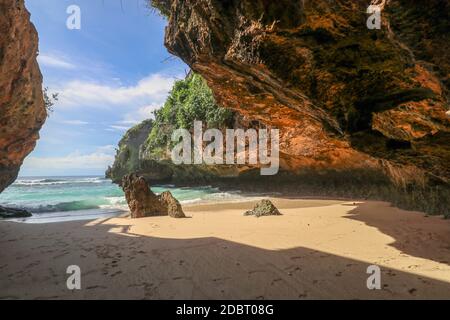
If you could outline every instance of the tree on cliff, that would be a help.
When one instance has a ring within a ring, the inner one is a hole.
[[[53,107],[55,103],[59,100],[59,93],[53,93],[49,94],[48,89],[48,87],[44,87],[43,89],[44,103],[47,110],[49,116],[54,111]]]
[[[191,73],[185,79],[176,82],[170,94],[162,108],[154,112],[155,121],[146,143],[146,150],[158,157],[163,156],[166,149],[171,142],[171,135],[174,130],[179,128],[192,129],[195,120],[204,122],[208,128],[223,128],[230,125],[233,118],[233,112],[217,105],[211,90],[207,85],[205,80],[199,74]]]
[[[156,10],[157,11],[163,16],[168,17],[170,14],[170,0],[148,0],[148,5],[152,10]]]

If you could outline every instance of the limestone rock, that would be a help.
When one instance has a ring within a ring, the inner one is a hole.
[[[178,201],[174,198],[170,192],[165,192],[158,196],[151,190],[149,185],[145,178],[136,174],[131,174],[124,177],[122,181],[122,187],[125,193],[125,196],[130,209],[132,218],[139,218],[153,216],[164,216],[168,215],[174,218],[181,218],[185,217],[184,213]]]
[[[162,2],[169,17],[165,40],[168,50],[183,59],[193,70],[204,77],[213,91],[218,104],[266,125],[280,129],[280,143],[281,165],[293,172],[308,169],[342,169],[375,167],[388,161],[399,166],[413,166],[442,181],[450,182],[450,118],[446,116],[450,89],[448,56],[450,39],[448,16],[450,2],[441,0],[419,1],[393,0],[387,3],[382,14],[383,24],[381,30],[369,30],[366,25],[368,1],[331,1],[326,0],[304,1],[281,0],[277,1],[254,0],[226,1],[169,0]],[[405,26],[415,25],[414,29]]]
[[[131,218],[139,218],[149,216],[164,215],[159,205],[159,202],[157,197],[151,190],[144,178],[133,174],[125,176],[122,181],[122,187],[124,191],[127,202],[131,211]]]
[[[0,193],[16,179],[24,158],[33,150],[39,137],[39,131],[46,119],[46,110],[44,103],[42,88],[42,78],[36,58],[38,53],[38,35],[33,25],[30,21],[30,15],[26,9],[23,0],[0,0]]]
[[[253,216],[257,217],[268,216],[278,216],[282,214],[279,211],[270,200],[266,199],[262,200],[256,204],[253,210],[248,211],[244,213],[244,216]]]
[[[185,218],[185,215],[179,202],[172,195],[169,191],[167,191],[162,193],[159,197],[161,205],[167,212],[168,215],[173,218]]]

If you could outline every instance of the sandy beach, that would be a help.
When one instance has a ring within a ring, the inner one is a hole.
[[[127,217],[45,224],[28,224],[0,221],[0,299],[7,299],[383,299],[450,298],[450,222],[438,217],[426,217],[423,213],[402,211],[383,202],[353,202],[333,200],[300,200],[275,198],[271,199],[283,215],[259,218],[242,216],[244,211],[252,208],[255,202],[206,204],[185,206],[186,219],[174,219],[167,217],[153,217],[133,220]],[[77,264],[81,269],[81,290],[69,291],[66,286],[66,267]],[[369,275],[366,271],[371,264],[381,267],[381,290],[368,290],[366,282]]]

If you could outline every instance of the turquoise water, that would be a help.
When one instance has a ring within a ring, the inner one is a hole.
[[[109,180],[102,177],[85,176],[87,177],[28,177],[20,178],[0,195],[0,205],[5,206],[26,209],[33,213],[33,219],[42,218],[50,218],[60,221],[109,216],[119,214],[128,209],[123,191]],[[178,188],[168,185],[151,187],[156,194],[169,190],[182,204],[201,202],[211,202],[227,200],[238,200],[242,199],[238,192],[221,192],[217,189],[212,187]]]

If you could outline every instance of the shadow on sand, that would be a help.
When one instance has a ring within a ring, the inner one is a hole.
[[[57,228],[45,224],[31,225],[2,222],[0,226],[0,298],[7,299],[258,299],[381,299],[450,298],[450,283],[429,278],[403,271],[382,267],[382,290],[368,290],[366,284],[368,263],[302,247],[279,250],[267,250],[213,237],[186,239],[166,239],[130,233],[131,226],[124,218],[122,226],[107,219],[87,225],[86,221],[60,223]],[[392,245],[409,254],[440,261],[441,257],[430,255],[426,251],[417,252],[409,244],[413,241],[431,241],[430,246],[447,245],[439,239],[429,239],[425,229],[416,230],[416,224],[411,224],[411,234],[397,234],[395,225],[386,225],[387,216],[381,212],[376,215],[366,214],[363,204],[352,212],[351,217],[374,227],[396,239]],[[82,290],[70,291],[66,288],[66,268],[70,265],[80,265],[82,272]],[[149,227],[158,228],[149,221]]]
[[[395,241],[389,245],[406,254],[416,257],[431,260],[440,263],[450,265],[450,231],[447,223],[435,220],[443,218],[433,216],[428,217],[422,213],[410,212],[391,207],[388,203],[382,203],[381,207],[379,202],[360,203],[356,208],[350,211],[347,218],[362,222],[369,226],[377,228],[380,232],[393,238]],[[372,209],[375,205],[378,209]],[[384,206],[387,210],[382,210]]]

